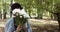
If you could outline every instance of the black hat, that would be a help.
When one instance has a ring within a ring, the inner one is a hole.
[[[22,7],[21,6],[19,3],[15,3],[11,5],[11,9],[12,11],[17,8],[22,9],[24,8]]]

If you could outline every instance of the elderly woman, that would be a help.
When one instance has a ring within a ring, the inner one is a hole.
[[[15,4],[12,4],[11,8],[12,16],[7,22],[5,26],[5,32],[19,32],[22,28],[20,27],[24,27],[23,30],[24,28],[25,32],[32,32],[32,30],[27,20],[27,22],[26,22],[24,26],[18,25],[17,28],[15,27],[14,22],[14,16],[15,18],[14,14],[17,12],[22,15],[26,18],[29,18],[29,16],[25,11],[23,8],[24,7],[20,7],[22,6],[18,3],[13,3]],[[15,28],[16,28],[16,29],[15,30]]]

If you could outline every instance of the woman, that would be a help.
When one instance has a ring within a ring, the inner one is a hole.
[[[29,18],[29,16],[25,11],[23,8],[24,7],[20,7],[22,6],[18,3],[13,3],[15,4],[12,4],[11,8],[12,12],[11,10],[12,14],[12,16],[7,22],[5,28],[5,32],[19,32],[20,31],[22,26],[21,25],[17,25],[19,26],[15,29],[14,22],[14,18],[15,16],[14,15],[17,11],[20,15],[21,13],[25,18]],[[27,21],[24,26],[24,28],[25,32],[32,32],[32,29],[31,29],[29,24],[28,21]]]

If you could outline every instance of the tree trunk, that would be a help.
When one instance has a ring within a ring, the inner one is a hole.
[[[42,15],[38,14],[37,18],[40,19],[42,19]]]
[[[2,15],[0,10],[0,17],[2,20]]]
[[[55,13],[53,17],[55,18],[52,19],[57,20],[58,19],[57,15]]]
[[[12,11],[10,11],[10,17],[12,17]],[[13,1],[14,0],[11,0],[11,2],[10,7],[12,5]]]
[[[6,11],[4,14],[4,19],[6,19]]]
[[[57,18],[59,26],[59,32],[60,30],[60,14],[56,14],[58,19]]]
[[[37,16],[38,14],[37,18],[40,19],[42,19],[43,15],[42,17],[43,13],[42,11],[39,6],[37,9]]]

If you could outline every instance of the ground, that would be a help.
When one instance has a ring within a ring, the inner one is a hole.
[[[58,22],[54,20],[50,20],[49,18],[49,20],[43,19],[29,19],[29,22],[31,26],[33,32],[58,32]],[[4,31],[4,28],[6,23],[6,20],[0,20],[0,32],[5,32]],[[2,31],[2,30],[3,30],[3,31]]]
[[[44,20],[40,19],[39,20],[35,19],[30,19],[30,21],[29,21],[31,25],[33,32],[58,32],[58,22],[53,20],[46,20],[42,19]]]

